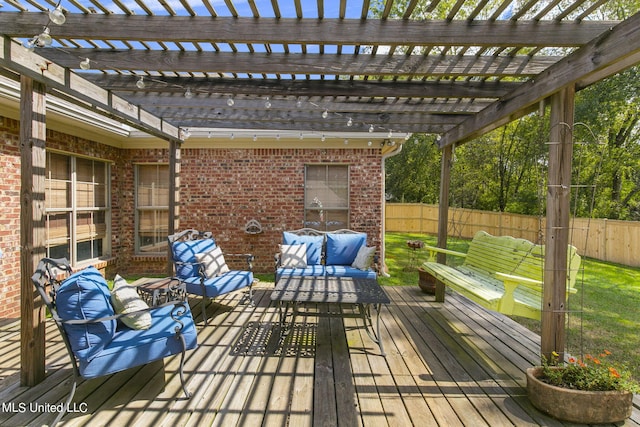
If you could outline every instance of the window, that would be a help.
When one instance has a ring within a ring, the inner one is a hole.
[[[66,257],[74,265],[80,262],[93,260],[110,255],[109,223],[110,225],[109,166],[106,162],[85,158],[81,158],[47,151],[45,187],[45,200],[46,204],[45,217],[47,256],[54,258]]]
[[[349,165],[332,165],[307,165],[305,176],[305,226],[325,231],[331,231],[349,227]]]
[[[136,232],[135,249],[137,254],[147,254],[166,253],[168,229],[169,199],[169,166],[165,164],[138,164],[136,168]]]

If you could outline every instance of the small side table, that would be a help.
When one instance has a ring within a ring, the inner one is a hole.
[[[172,300],[185,300],[186,294],[183,286],[178,279],[172,278],[142,278],[133,282],[131,285],[137,287],[138,292],[143,300],[151,307],[159,305]]]

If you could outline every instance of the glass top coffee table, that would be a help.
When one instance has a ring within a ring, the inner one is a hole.
[[[295,315],[328,316],[337,316],[345,318],[355,317],[362,319],[367,332],[371,339],[378,344],[381,354],[385,355],[380,333],[380,312],[382,304],[390,304],[390,300],[376,279],[341,277],[318,277],[290,276],[279,278],[271,295],[271,300],[277,303],[279,308],[281,331],[285,334],[287,329],[286,320],[288,310],[292,309],[291,319],[289,326],[294,325]],[[357,306],[357,312],[346,312],[341,308],[338,313],[325,313],[313,312],[309,314],[299,311],[298,306],[306,304],[318,304],[321,303],[347,305],[353,305]],[[376,315],[375,326],[372,317],[372,307]]]

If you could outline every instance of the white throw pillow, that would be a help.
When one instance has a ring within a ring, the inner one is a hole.
[[[207,252],[195,254],[194,256],[197,262],[202,264],[204,268],[204,273],[206,278],[214,278],[230,271],[229,267],[227,265],[220,247],[216,246],[215,248]]]
[[[130,286],[125,279],[117,274],[114,279],[114,284],[111,293],[111,300],[114,310],[118,314],[125,314],[149,308],[148,304],[141,299],[134,286]],[[120,319],[125,325],[133,329],[148,329],[151,325],[151,314],[147,312],[126,315]]]
[[[280,245],[281,251],[281,267],[288,268],[307,268],[307,252],[306,254],[307,244],[305,243],[301,244],[287,245]]]
[[[352,265],[352,267],[362,270],[367,270],[371,267],[375,253],[375,247],[371,247],[361,246]]]

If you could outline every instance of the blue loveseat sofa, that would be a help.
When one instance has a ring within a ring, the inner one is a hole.
[[[317,276],[368,278],[377,279],[377,260],[374,247],[367,247],[367,234],[346,229],[325,232],[309,228],[283,232],[281,251],[275,255],[275,276],[276,282],[283,276]]]

